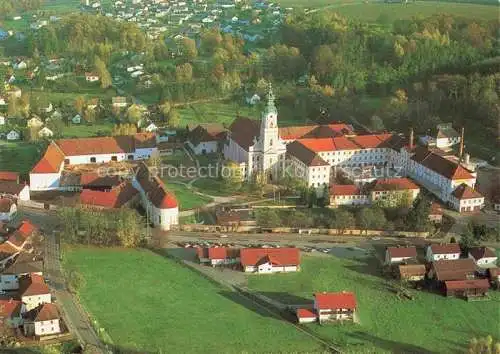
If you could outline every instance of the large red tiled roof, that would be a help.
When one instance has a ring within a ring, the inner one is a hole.
[[[263,258],[266,258],[273,262],[273,263],[285,266],[286,265],[300,265],[300,252],[298,248],[276,248],[278,249],[270,248],[245,248],[240,250],[240,261],[243,266],[255,266],[261,262]]]
[[[321,310],[334,309],[356,309],[356,298],[353,292],[344,292],[328,293],[325,292],[321,293],[314,293],[316,307]]]
[[[15,172],[7,171],[0,171],[0,181],[15,181],[17,182],[19,177],[19,173]]]
[[[95,187],[110,187],[115,186],[120,184],[120,176],[116,175],[106,175],[102,176],[97,173],[93,172],[88,172],[80,174],[80,183],[82,186]]]
[[[415,154],[411,158],[412,160],[447,178],[453,180],[469,179],[473,179],[475,177],[469,171],[460,165],[423,147],[419,147],[415,149]]]
[[[349,134],[353,132],[352,126],[344,123],[331,123],[333,124],[319,125],[310,125],[300,126],[280,127],[279,130],[279,134],[282,139],[287,140],[294,140],[302,138],[324,138],[338,136],[345,134]]]
[[[254,138],[260,134],[260,125],[259,121],[244,117],[238,117],[231,125],[229,129],[231,139],[235,141],[239,146],[248,151],[249,147],[254,144]]]
[[[224,247],[211,247],[209,248],[208,249],[208,258],[212,260],[213,259],[225,259],[227,256],[227,249]]]
[[[19,281],[19,293],[21,297],[28,296],[48,294],[50,293],[50,289],[45,282],[42,276],[33,273],[26,276],[21,277]]]
[[[35,230],[36,232],[36,227],[29,221],[26,220],[22,222],[22,224],[18,230],[21,233],[26,236],[30,236]]]
[[[134,188],[130,182],[125,182],[120,185],[116,187],[109,191],[99,191],[87,189],[83,189],[80,195],[80,203],[91,206],[97,206],[107,208],[119,208],[125,204],[139,192]]]
[[[23,222],[19,229],[15,231],[8,237],[7,242],[16,247],[21,248],[27,240],[33,233],[36,229],[29,221],[23,221]]]
[[[360,195],[361,193],[360,189],[355,185],[341,185],[335,184],[330,187],[330,195],[336,196],[347,195]]]
[[[441,260],[432,262],[432,266],[435,271],[437,280],[441,281],[452,280],[462,280],[466,279],[467,275],[476,271],[476,265],[473,259],[467,258],[468,259],[446,260]]]
[[[489,248],[484,246],[482,247],[474,247],[470,249],[469,250],[470,255],[477,261],[483,258],[496,258],[497,256],[495,252]]]
[[[460,254],[461,252],[459,244],[453,243],[449,244],[442,244],[444,245],[437,244],[433,244],[430,246],[431,250],[434,255],[439,254]]]
[[[315,152],[321,152],[332,151],[336,150],[335,145],[332,138],[305,138],[304,139],[300,139],[296,140],[298,141],[309,149]]]
[[[93,155],[119,153],[131,153],[135,151],[134,146],[134,136],[117,136],[115,137],[94,137],[74,139],[60,139],[55,142],[65,156]]]
[[[368,135],[362,135],[351,137],[351,140],[360,147],[364,149],[371,148],[376,148],[381,147],[384,141],[390,138],[391,134],[383,134],[379,135],[372,134]]]
[[[10,299],[6,300],[1,298],[0,303],[0,318],[10,318],[19,316],[22,308],[22,302],[18,300]]]
[[[30,321],[39,322],[54,320],[60,319],[60,315],[56,305],[51,303],[44,303],[31,310],[25,313],[24,318]]]
[[[43,157],[35,166],[30,173],[58,173],[63,162],[65,157],[61,150],[52,142],[48,147]]]
[[[379,179],[374,181],[372,190],[375,191],[404,190],[415,190],[419,188],[414,182],[407,178],[388,178],[384,179]]]
[[[462,182],[462,184],[456,187],[452,194],[454,197],[460,200],[465,199],[469,199],[482,198],[483,196],[482,194],[476,191],[466,184]]]
[[[296,140],[286,146],[287,154],[296,158],[307,166],[326,166],[329,164],[324,160],[312,150],[305,146],[298,140]]]
[[[445,286],[447,290],[455,290],[478,289],[489,289],[490,285],[488,279],[477,279],[473,280],[455,280],[445,281]]]
[[[415,247],[388,247],[387,250],[389,252],[389,256],[392,258],[414,257],[417,257],[417,252]]]
[[[188,138],[191,143],[196,146],[202,142],[206,142],[217,141],[225,139],[226,135],[226,130],[222,124],[217,124],[213,124],[201,125],[201,124],[189,131]]]
[[[334,145],[335,143],[336,150],[359,150],[360,148],[359,146],[349,139],[345,137],[334,137],[333,139]]]
[[[311,310],[302,308],[298,308],[296,312],[298,318],[316,318],[317,316],[318,315]]]
[[[167,190],[162,180],[155,176],[151,175],[146,164],[142,163],[136,168],[136,178],[138,182],[147,195],[148,198],[155,207],[162,209],[166,209],[177,208],[178,204],[174,194]]]

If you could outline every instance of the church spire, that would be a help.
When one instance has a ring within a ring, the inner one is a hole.
[[[277,114],[277,110],[275,104],[275,98],[272,89],[272,85],[270,81],[268,87],[267,99],[267,103],[265,111],[265,114],[273,113]]]

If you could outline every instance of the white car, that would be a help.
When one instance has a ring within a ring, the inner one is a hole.
[[[220,236],[219,234],[219,238],[226,238],[229,236],[225,234],[221,234]]]

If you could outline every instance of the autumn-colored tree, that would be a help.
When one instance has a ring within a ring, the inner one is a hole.
[[[179,83],[188,83],[192,81],[192,77],[193,73],[192,65],[188,63],[183,64],[179,65],[176,68],[176,81]]]

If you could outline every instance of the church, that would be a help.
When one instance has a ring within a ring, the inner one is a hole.
[[[267,101],[266,106],[262,113],[260,123],[256,120],[239,116],[232,124],[229,129],[228,140],[228,144],[224,146],[224,156],[226,160],[230,160],[238,163],[245,179],[249,179],[257,174],[262,173],[271,181],[278,179],[280,172],[284,170],[285,165],[286,143],[280,138],[277,120],[278,114],[273,95],[272,89],[270,86],[267,96]]]

